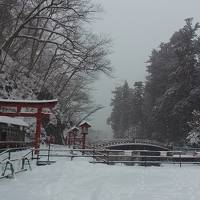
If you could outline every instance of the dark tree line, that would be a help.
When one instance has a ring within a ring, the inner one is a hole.
[[[126,123],[130,123],[129,127],[140,127],[136,134],[141,137],[152,139],[156,139],[167,143],[171,142],[182,144],[185,140],[188,133],[191,129],[188,124],[192,119],[192,114],[193,110],[200,110],[200,37],[198,33],[200,27],[199,23],[193,24],[191,18],[185,20],[186,23],[184,27],[174,33],[168,43],[161,43],[159,49],[153,50],[149,59],[147,69],[148,74],[146,78],[144,89],[141,96],[142,98],[139,102],[140,111],[138,115],[138,106],[135,107],[135,102],[128,101],[126,105],[129,109],[131,118],[128,120],[122,117]],[[111,125],[113,129],[115,137],[123,137],[127,130],[123,129],[124,123],[122,127],[115,119],[124,114],[127,118],[126,111],[123,107],[119,107],[116,92],[120,88],[116,88],[114,99],[112,101],[113,110],[109,119]],[[136,95],[136,88],[133,88],[133,94]],[[139,120],[139,122],[135,123],[135,118]],[[116,109],[119,109],[117,114]]]
[[[112,99],[111,106],[113,106],[113,109],[111,115],[108,119],[107,121],[111,126],[113,130],[115,138],[134,137],[140,132],[142,127],[141,125],[143,121],[142,107],[143,103],[143,99],[144,87],[142,82],[135,82],[134,87],[132,88],[131,89],[126,81],[122,86],[116,88],[113,92],[114,98]]]

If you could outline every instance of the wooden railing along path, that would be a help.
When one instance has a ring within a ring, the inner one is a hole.
[[[159,166],[167,164],[172,164],[181,166],[184,164],[200,165],[200,150],[176,151],[161,151],[139,150],[115,150],[90,148],[88,149],[52,149],[49,145],[49,148],[44,148],[38,149],[40,153],[36,156],[34,155],[35,149],[26,149],[26,151],[17,155],[18,151],[23,149],[22,148],[18,149],[17,148],[4,150],[0,154],[0,166],[1,164],[0,173],[0,179],[5,178],[13,177],[17,173],[25,171],[31,168],[30,161],[37,158],[36,163],[38,165],[45,165],[49,164],[54,163],[56,157],[68,158],[72,161],[77,158],[89,158],[88,161],[93,164],[97,163],[101,163],[111,165],[118,163],[122,163],[128,165],[152,166],[153,165]]]
[[[132,165],[136,164],[145,166],[154,165],[160,166],[166,164],[177,164],[181,167],[184,164],[200,164],[200,152],[193,151],[189,152],[181,151],[160,151],[138,150],[133,150],[129,151],[119,150],[97,149],[70,149],[62,150],[56,149],[52,150],[46,149],[40,149],[40,153],[38,156],[38,165],[41,161],[45,164],[50,164],[50,162],[56,162],[51,158],[60,157],[70,158],[70,160],[74,160],[75,158],[92,158],[92,160],[90,159],[89,162],[94,163],[102,163],[109,164],[122,163]]]
[[[3,150],[5,149],[0,149],[1,150],[0,157],[0,179],[5,178],[13,178],[15,174],[29,170],[31,170],[31,167],[30,160],[33,160],[34,156],[34,149],[28,149],[24,147],[19,147],[21,148],[14,148]],[[26,150],[26,153],[25,151],[22,155],[22,150]],[[20,155],[17,155],[18,154]]]

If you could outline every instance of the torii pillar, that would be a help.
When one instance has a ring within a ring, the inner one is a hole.
[[[34,145],[35,149],[35,154],[38,154],[38,150],[40,145],[41,127],[42,123],[42,119],[43,117],[47,117],[51,114],[49,112],[47,113],[43,112],[44,107],[45,108],[52,109],[57,104],[58,100],[16,100],[4,99],[0,99],[0,116],[4,116],[17,117],[15,116],[24,117],[35,117],[36,119],[35,139]],[[29,108],[33,108],[37,110],[37,112],[26,112],[22,111],[22,108],[29,109]],[[15,111],[13,112],[9,111],[5,111],[7,108],[7,110],[11,109]]]

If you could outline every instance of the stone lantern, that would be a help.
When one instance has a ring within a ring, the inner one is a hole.
[[[92,126],[87,122],[86,121],[82,122],[79,126],[81,128],[82,140],[82,149],[85,149],[85,144],[86,136],[88,133],[88,129]]]

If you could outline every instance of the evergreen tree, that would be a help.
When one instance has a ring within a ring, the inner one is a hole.
[[[117,138],[125,137],[127,134],[128,129],[129,125],[129,119],[130,113],[129,115],[130,110],[129,106],[130,96],[130,89],[128,85],[127,81],[125,81],[124,85],[116,88],[114,92],[113,90],[114,98],[112,99],[111,106],[113,106],[112,112],[110,118],[109,117],[107,121],[109,125],[110,123],[112,130],[113,128],[114,137]]]
[[[129,87],[127,81],[125,81],[124,85],[116,88],[114,92],[113,91],[114,97],[112,100],[111,106],[113,106],[112,112],[110,117],[108,120],[108,122],[111,126],[113,130],[115,139],[116,138],[133,137],[139,136],[138,135],[141,131],[142,124],[143,118],[142,108],[143,102],[143,83],[141,82],[135,82],[134,87],[133,89]]]
[[[140,137],[142,136],[143,128],[143,103],[144,87],[142,82],[135,82],[134,84],[134,88],[132,89],[130,103],[130,116],[129,128],[131,132],[131,136],[134,137]]]
[[[199,78],[199,38],[197,32],[199,28],[199,24],[192,25],[192,19],[186,19],[186,25],[177,32],[174,33],[169,42],[165,44],[161,44],[159,51],[153,51],[148,68],[149,75],[147,78],[147,83],[145,87],[145,110],[147,114],[146,126],[151,132],[151,137],[164,141],[169,141],[180,142],[184,140],[189,128],[187,123],[192,117],[191,113],[193,109],[198,109],[200,105],[198,102],[200,96],[198,83],[200,79]]]

